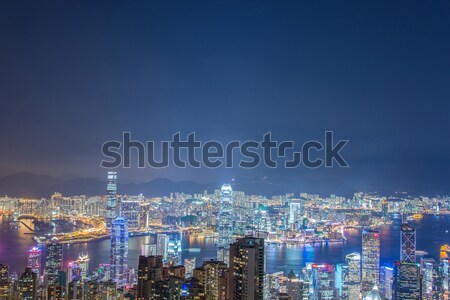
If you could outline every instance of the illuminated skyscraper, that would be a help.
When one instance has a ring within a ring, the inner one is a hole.
[[[128,238],[129,238],[127,222],[125,218],[119,215],[113,222],[111,229],[111,256],[110,254],[111,262],[110,261],[111,269],[111,279],[116,282],[119,287],[123,287],[127,283],[128,265]]]
[[[38,277],[40,275],[41,265],[41,260],[42,250],[37,247],[33,247],[28,253],[27,269],[28,268],[29,268],[35,273],[36,273]]]
[[[379,286],[379,279],[380,257],[380,235],[379,231],[373,230],[364,230],[362,234],[362,292],[364,296],[372,290],[374,286]]]
[[[320,265],[316,264],[313,264],[312,267],[311,281],[312,287],[312,294],[310,298],[312,300],[321,300],[325,299],[330,300],[339,300],[338,291],[335,286],[335,271],[333,266],[324,264]]]
[[[167,261],[169,244],[169,236],[165,234],[157,234],[156,254],[157,255],[162,256],[163,261],[165,262]]]
[[[26,268],[24,273],[22,273],[18,280],[18,290],[19,298],[17,299],[26,300],[32,300],[36,299],[37,278],[37,274],[30,268]]]
[[[106,211],[106,225],[108,229],[110,229],[112,225],[112,223],[118,215],[119,207],[117,199],[117,173],[112,171],[108,172],[107,194]]]
[[[428,258],[424,258],[426,259],[421,259],[421,264],[422,286],[422,299],[433,299],[433,293],[434,293],[433,289],[435,285],[435,273],[434,271],[435,267],[435,263],[434,259]]]
[[[233,192],[231,186],[228,184],[224,184],[221,189],[219,211],[217,220],[218,244],[217,257],[218,261],[222,261],[228,264],[229,262],[229,253],[230,245],[233,241],[232,237],[233,235],[233,222],[234,218],[233,211]]]
[[[394,265],[394,271],[393,294],[393,300],[410,300],[421,299],[421,279],[419,265],[412,263],[396,261]]]
[[[412,263],[416,263],[416,233],[415,229],[411,226],[407,224],[402,224],[401,228],[400,251],[400,261]]]
[[[231,244],[229,253],[230,257],[230,268],[228,284],[228,298],[235,300],[243,300],[247,299],[262,300],[264,292],[265,265],[264,254],[264,239],[252,237],[239,238],[235,243]]]
[[[139,215],[140,203],[142,196],[137,196],[139,197],[130,197],[122,198],[120,202],[122,214],[125,218],[127,221],[129,230],[130,229],[138,229],[139,227]]]
[[[87,254],[80,254],[78,260],[74,263],[76,263],[80,270],[80,276],[81,280],[85,280],[89,274],[89,262],[90,260]]]
[[[62,270],[63,258],[63,246],[57,241],[59,240],[54,237],[48,245],[47,244],[46,263],[45,271],[49,283],[55,283],[58,278],[58,272]]]
[[[181,250],[182,252],[181,245],[181,236],[175,235],[171,235],[169,238],[168,246],[167,251],[167,263],[170,265],[179,265],[181,261]]]
[[[9,269],[8,265],[4,264],[0,264],[0,281],[8,281],[9,279]]]
[[[348,276],[344,282],[349,300],[354,299],[359,299],[361,288],[361,257],[359,253],[353,253],[346,256],[346,264],[348,267]]]
[[[186,258],[184,259],[185,275],[186,279],[188,279],[192,278],[193,274],[193,270],[195,269],[196,263],[196,258],[194,257],[192,258]]]

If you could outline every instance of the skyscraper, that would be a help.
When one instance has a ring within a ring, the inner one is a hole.
[[[420,270],[418,265],[413,263],[398,261],[396,261],[394,265],[394,271],[393,294],[393,300],[415,300],[421,299],[421,281]]]
[[[359,299],[361,288],[361,257],[359,253],[351,253],[346,256],[346,264],[348,267],[348,276],[344,282],[349,300],[354,299]]]
[[[434,293],[433,289],[435,286],[435,263],[434,259],[430,258],[425,258],[421,259],[421,264],[422,286],[421,288],[422,292],[422,299],[432,299],[433,297],[433,293]]]
[[[156,251],[156,255],[162,256],[163,261],[165,262],[167,259],[169,243],[169,236],[165,234],[157,234],[156,240],[157,238]]]
[[[234,241],[232,240],[233,232],[233,218],[234,220],[233,211],[233,192],[231,186],[228,184],[224,184],[221,189],[220,198],[219,211],[217,219],[218,245],[217,256],[217,260],[225,262],[227,265],[229,261],[229,252],[230,244]]]
[[[186,279],[192,278],[193,274],[193,270],[195,269],[196,263],[196,258],[194,257],[190,258],[185,258],[184,261],[185,271],[185,275]]]
[[[362,234],[362,292],[364,296],[372,290],[374,286],[379,286],[379,279],[380,257],[380,235],[379,231],[373,230],[364,230]]]
[[[312,267],[311,281],[312,287],[312,294],[310,298],[312,300],[321,300],[325,299],[330,300],[339,300],[338,291],[335,286],[335,271],[332,265],[323,264],[319,265],[317,264],[313,264]]]
[[[228,299],[233,300],[238,300],[253,299],[262,300],[263,298],[265,270],[264,249],[264,239],[252,237],[245,237],[237,240],[235,243],[231,244],[229,254],[230,255],[229,264],[230,268],[228,284]]]
[[[128,228],[131,229],[138,229],[139,227],[140,212],[139,214],[140,206],[140,202],[142,198],[142,196],[132,197],[127,196],[129,197],[123,198],[122,197],[120,202],[122,214],[126,219],[128,224]]]
[[[116,282],[119,287],[123,287],[127,283],[128,259],[128,237],[129,239],[127,222],[125,218],[119,215],[112,223],[111,232],[111,253],[110,257],[111,261],[110,263],[111,267],[111,279]]]
[[[416,263],[416,232],[414,228],[408,224],[402,224],[401,228],[400,251],[400,261],[412,263]]]
[[[89,262],[90,260],[88,255],[86,254],[80,254],[79,257],[75,263],[76,263],[80,271],[80,278],[81,280],[85,280],[89,274]]]
[[[38,277],[40,275],[41,265],[41,257],[42,253],[41,249],[37,247],[33,247],[30,251],[29,249],[28,255],[27,268],[29,268],[35,273],[36,273]]]
[[[58,272],[62,270],[63,258],[63,249],[62,244],[59,243],[57,238],[53,238],[49,244],[47,245],[46,262],[45,272],[47,276],[48,281],[50,284],[56,282],[58,278]]]
[[[37,274],[30,268],[26,268],[24,273],[22,273],[18,280],[18,287],[19,299],[24,300],[31,300],[35,299],[36,295],[37,281]]]
[[[117,173],[112,171],[111,170],[108,174],[107,192],[106,213],[106,225],[108,229],[110,229],[112,225],[112,223],[118,215],[119,205],[118,207],[117,198]]]

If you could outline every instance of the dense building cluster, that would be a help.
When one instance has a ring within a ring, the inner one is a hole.
[[[333,195],[324,199],[317,195],[301,194],[297,197],[291,194],[269,198],[233,191],[232,185],[226,184],[212,194],[205,193],[193,195],[174,193],[167,197],[149,198],[117,194],[117,174],[111,171],[108,175],[107,195],[94,197],[79,196],[67,197],[57,192],[49,199],[0,198],[0,211],[11,219],[11,226],[30,216],[43,224],[48,219],[68,218],[83,227],[72,232],[36,239],[38,245],[29,250],[27,257],[27,268],[19,274],[9,271],[6,257],[0,266],[0,299],[124,299],[155,300],[159,299],[214,300],[262,299],[321,300],[391,299],[396,300],[437,300],[450,298],[450,270],[449,247],[443,246],[439,260],[418,255],[416,249],[416,231],[407,220],[411,218],[420,218],[423,213],[441,214],[449,211],[450,199],[445,197],[429,198],[411,198],[405,195],[386,197],[357,193],[350,199]],[[267,273],[265,249],[269,245],[300,245],[346,242],[344,228],[362,228],[361,249],[347,254],[343,262],[335,265],[311,262],[302,267],[300,273]],[[91,270],[88,255],[81,253],[78,259],[70,262],[64,261],[63,245],[107,236],[110,241],[110,260]],[[380,254],[382,247],[378,226],[391,223],[394,218],[402,218],[399,259],[388,265],[381,265]],[[217,242],[217,258],[202,261],[189,257],[182,258],[181,234],[211,238]],[[149,235],[149,242],[141,245],[138,266],[129,266],[129,238],[134,235]]]

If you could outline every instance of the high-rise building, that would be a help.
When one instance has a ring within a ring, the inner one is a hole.
[[[49,284],[57,282],[58,277],[58,272],[62,270],[63,258],[63,246],[57,241],[59,239],[53,238],[47,246],[46,259],[46,264],[45,271]]]
[[[239,239],[230,246],[229,263],[230,268],[228,284],[228,298],[232,300],[240,300],[249,299],[262,300],[264,292],[265,265],[264,252],[264,239],[252,237],[245,237]]]
[[[421,266],[422,288],[421,286],[422,294],[422,299],[424,300],[433,299],[434,294],[435,280],[435,263],[434,259],[428,258],[425,258],[421,259]]]
[[[127,220],[122,216],[118,216],[113,222],[111,229],[111,253],[110,257],[111,261],[110,263],[111,267],[111,278],[119,287],[123,287],[127,283],[128,263],[128,240],[129,236],[128,231]]]
[[[27,268],[31,268],[32,271],[38,276],[40,275],[41,265],[41,257],[42,253],[41,249],[37,247],[33,247],[30,251],[29,249],[28,255]]]
[[[9,281],[9,269],[8,265],[4,264],[0,264],[0,281]]]
[[[374,286],[379,286],[379,279],[380,257],[380,235],[379,231],[373,230],[364,230],[362,234],[362,292],[364,296],[372,290]]]
[[[185,271],[185,275],[186,279],[188,279],[192,278],[194,269],[195,269],[196,265],[196,258],[194,257],[190,258],[185,258],[184,261]]]
[[[421,282],[420,269],[418,265],[413,263],[398,261],[396,261],[394,265],[393,297],[392,300],[417,300],[421,299]]]
[[[165,234],[157,234],[156,240],[157,238],[156,251],[156,255],[162,256],[163,260],[163,261],[167,261],[168,252],[169,244],[169,236]]]
[[[107,192],[106,213],[106,225],[108,229],[110,229],[112,225],[112,223],[118,215],[119,207],[117,199],[117,173],[112,171],[111,170],[108,174]]]
[[[229,261],[229,251],[230,245],[233,241],[233,223],[234,218],[233,211],[233,192],[231,186],[228,184],[224,184],[221,189],[220,196],[219,213],[218,211],[217,223],[218,241],[217,260],[225,262],[227,265]]]
[[[349,300],[354,299],[358,299],[361,291],[361,257],[359,253],[351,253],[346,256],[346,264],[348,267],[348,275],[346,279],[343,283],[345,285],[348,297]]]
[[[312,300],[338,300],[339,298],[335,283],[335,271],[333,266],[325,264],[319,265],[313,263],[311,276],[312,294],[310,298]]]
[[[1,300],[5,300],[10,299],[11,293],[11,284],[9,280],[9,270],[8,265],[4,264],[0,264],[0,298]]]
[[[30,268],[26,268],[24,273],[21,274],[18,280],[18,298],[22,300],[34,300],[36,296],[37,282],[37,274]]]
[[[380,269],[380,287],[379,287],[381,294],[383,294],[384,295],[386,299],[392,299],[392,294],[393,274],[393,269],[392,267],[382,266]]]
[[[416,232],[414,228],[408,224],[402,224],[401,228],[400,251],[400,261],[412,263],[416,263]]]
[[[89,275],[89,262],[90,260],[88,255],[86,254],[81,254],[75,263],[76,263],[80,271],[80,278],[83,282]]]
[[[228,267],[224,262],[211,260],[204,262],[202,266],[198,268],[193,271],[193,277],[199,284],[199,290],[196,294],[203,295],[207,299],[226,300],[227,290],[227,283]]]
[[[142,197],[143,196],[132,197],[128,196],[121,199],[120,203],[121,207],[122,215],[124,216],[128,223],[128,228],[131,229],[138,229],[139,227],[140,213],[140,204]]]
[[[167,251],[167,264],[170,265],[179,265],[181,260],[181,250],[182,252],[181,243],[181,236],[175,235],[171,235],[169,238],[168,246]]]
[[[293,225],[298,223],[302,221],[302,217],[301,204],[300,199],[290,199],[289,210],[289,220],[288,222],[290,227],[294,226]]]
[[[64,298],[64,287],[53,283],[47,287],[47,299],[56,300],[63,300]]]
[[[68,300],[78,300],[83,299],[84,293],[84,284],[78,280],[74,280],[70,282],[68,286]]]

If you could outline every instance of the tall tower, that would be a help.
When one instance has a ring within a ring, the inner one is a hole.
[[[41,258],[42,250],[37,247],[33,247],[30,251],[29,249],[28,255],[27,268],[29,268],[35,273],[36,273],[38,277],[40,275],[41,265]]]
[[[118,287],[123,287],[127,283],[128,259],[128,238],[129,238],[127,222],[125,218],[119,215],[112,223],[111,232],[111,252],[110,256],[111,274],[111,279],[117,283]]]
[[[395,300],[421,299],[421,292],[420,294],[421,287],[420,270],[419,266],[413,263],[404,262],[396,261],[394,265],[393,297],[392,299]]]
[[[108,229],[111,229],[112,223],[117,216],[118,216],[118,212],[119,208],[117,198],[117,173],[113,171],[109,171],[108,174],[107,192],[106,215],[106,225]]]
[[[338,291],[335,286],[335,270],[333,266],[325,264],[320,265],[316,264],[313,264],[312,267],[311,281],[312,285],[312,297],[309,298],[313,300],[317,300],[326,299],[335,300],[339,299],[338,295]]]
[[[400,251],[400,261],[404,262],[415,263],[416,261],[416,232],[414,228],[408,224],[402,224],[401,228]]]
[[[361,257],[359,253],[351,253],[346,256],[346,264],[348,267],[348,275],[346,281],[343,283],[346,285],[347,291],[348,299],[359,299],[361,288]]]
[[[247,299],[262,300],[264,292],[265,263],[264,256],[264,239],[252,237],[245,237],[237,240],[235,243],[231,244],[229,252],[230,258],[230,268],[228,286],[228,299],[237,300],[243,300]]]
[[[233,211],[233,192],[231,186],[228,184],[224,184],[221,189],[219,211],[217,220],[218,244],[217,257],[218,261],[222,261],[228,264],[229,262],[229,254],[230,244],[234,241],[232,240],[233,232],[233,218],[234,220]]]
[[[46,262],[45,272],[48,277],[48,283],[55,283],[58,278],[58,272],[62,270],[63,262],[63,247],[61,243],[59,243],[57,238],[53,238],[49,244],[47,245]]]
[[[374,286],[379,286],[379,282],[380,254],[380,235],[379,231],[375,230],[364,230],[362,234],[362,292],[364,296],[372,290]]]

